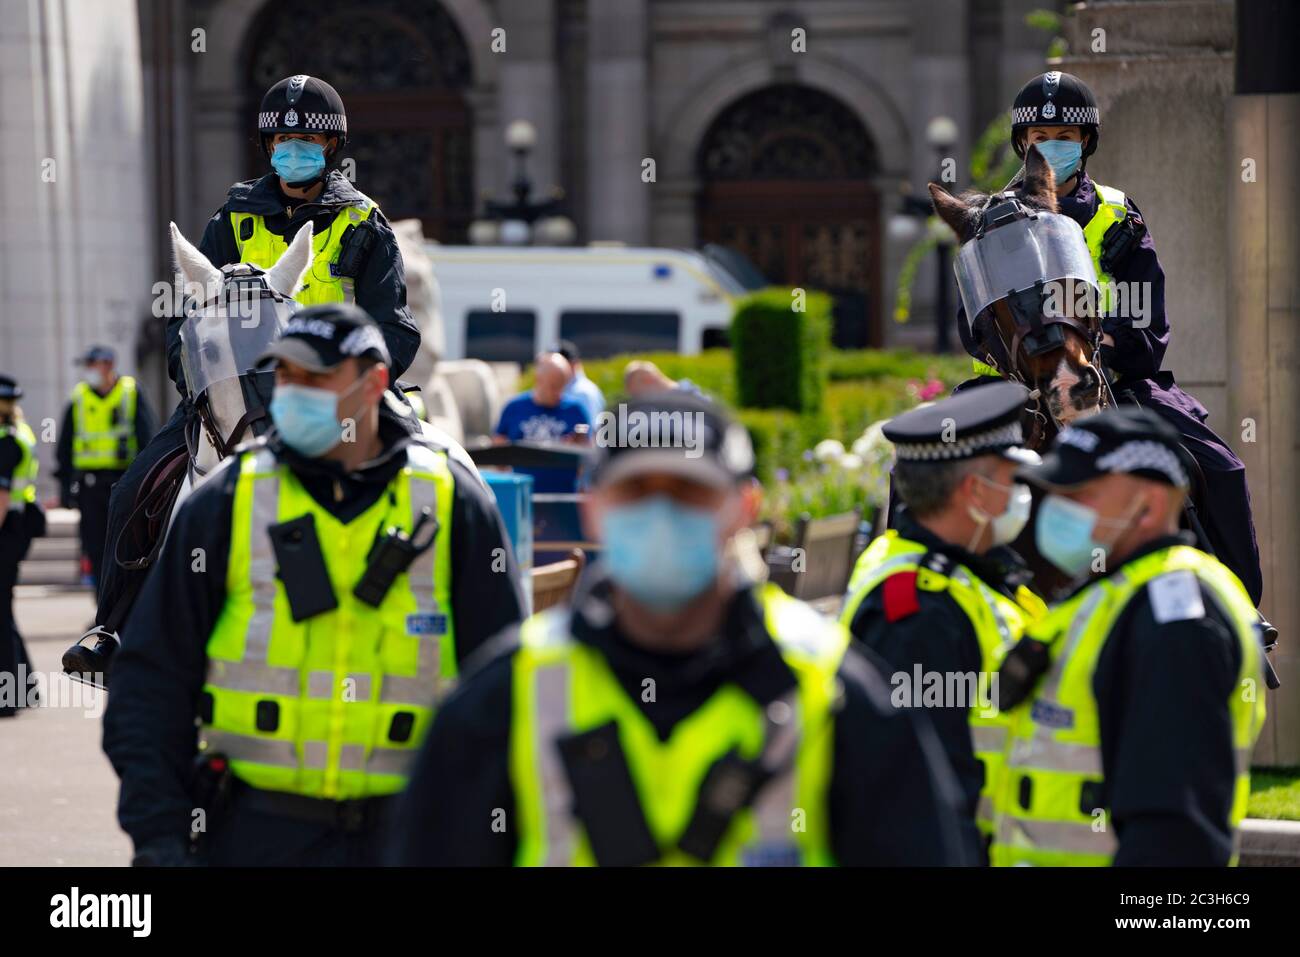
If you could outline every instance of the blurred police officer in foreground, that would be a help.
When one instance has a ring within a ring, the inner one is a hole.
[[[313,261],[294,300],[305,306],[354,302],[376,320],[387,348],[389,377],[394,381],[401,377],[419,350],[420,332],[408,309],[404,269],[396,238],[384,215],[372,199],[360,192],[339,168],[348,139],[347,113],[338,92],[324,80],[302,74],[280,80],[265,93],[256,115],[256,139],[269,168],[260,178],[232,184],[225,200],[209,220],[198,247],[216,268],[243,262],[270,269],[307,222],[313,225]],[[125,477],[113,496],[108,536],[111,545],[123,531],[150,469],[185,445],[185,431],[190,409],[182,368],[180,330],[185,316],[180,311],[168,320],[166,339],[168,371],[183,400]],[[114,564],[106,567],[96,617],[99,627],[109,622],[119,601],[128,601],[132,573]],[[115,651],[116,639],[103,633],[94,646],[100,663]],[[420,430],[414,417],[407,419],[413,434]],[[208,289],[200,301],[217,292]]]
[[[1190,536],[1178,532],[1178,518],[1188,486],[1187,460],[1176,431],[1150,410],[1125,407],[1085,419],[1062,432],[1044,461],[1019,473],[1049,491],[1036,516],[1035,543],[1046,559],[1087,582],[1035,626],[1004,660],[999,684],[1004,706],[1013,706],[1006,765],[994,798],[995,830],[992,858],[998,864],[1223,866],[1235,858],[1235,833],[1247,807],[1250,755],[1264,718],[1263,655],[1255,610],[1241,583],[1220,561],[1190,546]]]
[[[711,403],[678,393],[651,396],[625,405],[630,437],[637,417],[664,414],[678,423],[660,447],[602,446],[585,519],[589,534],[603,544],[602,558],[580,584],[571,604],[529,618],[500,654],[474,671],[440,711],[404,800],[393,857],[400,863],[488,865],[647,864],[944,864],[973,862],[975,850],[962,844],[954,781],[932,732],[916,714],[891,708],[883,678],[841,627],[770,585],[757,584],[742,568],[733,539],[754,520],[758,494],[747,478],[754,461],[747,434]]]
[[[912,685],[921,675],[938,675],[947,687],[962,688],[961,700],[944,700],[928,711],[964,791],[967,826],[978,825],[986,838],[991,832],[991,790],[1005,745],[1006,720],[997,714],[992,679],[1006,651],[1018,640],[1026,624],[1047,612],[1045,606],[1027,587],[1028,575],[1018,557],[1006,547],[1023,530],[1030,513],[1030,490],[1012,478],[1018,465],[1039,460],[1036,454],[1019,446],[1023,439],[1019,417],[1028,396],[1025,387],[1007,382],[978,387],[895,418],[883,430],[896,449],[893,483],[901,503],[894,527],[875,540],[857,562],[841,617],[854,636],[878,653]]]
[[[13,613],[13,591],[17,581],[20,563],[27,553],[32,538],[44,534],[44,517],[36,496],[38,462],[35,455],[36,437],[24,418],[18,403],[24,392],[14,379],[0,374],[0,717],[11,717],[29,703],[28,681],[22,680],[25,672],[31,679],[29,659]]]
[[[326,305],[297,312],[266,359],[276,362],[272,437],[233,456],[184,504],[127,625],[111,682],[103,745],[122,781],[118,819],[135,842],[138,864],[187,862],[193,807],[207,808],[206,859],[215,864],[365,864],[379,861],[382,825],[432,719],[434,704],[476,647],[523,616],[518,576],[492,496],[466,467],[412,436],[390,409],[388,353],[379,329],[357,306]],[[196,754],[195,719],[203,750]]]
[[[56,451],[61,505],[78,508],[82,553],[89,559],[91,574],[96,588],[102,581],[111,490],[153,436],[157,422],[134,377],[117,375],[114,350],[105,346],[92,346],[77,362],[84,367],[84,378],[73,388],[59,432]]]

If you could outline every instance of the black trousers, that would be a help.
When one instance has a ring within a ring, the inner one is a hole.
[[[101,549],[103,575],[97,577],[98,597],[97,624],[104,624],[120,596],[126,591],[132,575],[139,576],[141,572],[128,572],[119,567],[114,558],[115,544],[134,507],[141,487],[150,470],[165,457],[185,444],[183,406],[178,406],[167,423],[138,454],[128,469],[113,486],[108,506],[104,545]]]
[[[0,712],[21,703],[25,697],[25,688],[18,688],[19,669],[23,667],[30,676],[31,666],[23,640],[18,630],[13,610],[13,593],[18,578],[19,564],[27,554],[31,541],[19,511],[9,510],[0,526],[0,673],[15,676],[5,681],[18,690],[21,699],[15,702],[0,699]]]
[[[384,865],[394,800],[387,800],[383,814],[362,830],[346,831],[317,822],[301,820],[251,809],[242,802],[238,788],[232,796],[230,806],[211,822],[211,833],[206,846],[205,862],[210,866],[297,867],[371,867]]]
[[[82,553],[88,557],[96,587],[102,582],[102,572],[105,561],[106,539],[112,489],[125,473],[121,470],[95,470],[79,474],[77,501],[80,513],[79,530]]]

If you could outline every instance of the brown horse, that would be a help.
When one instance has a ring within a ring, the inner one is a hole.
[[[1072,280],[1063,282],[1063,294],[1053,299],[1043,287],[1027,289],[1021,296],[1008,295],[994,302],[982,317],[966,317],[972,324],[984,362],[997,369],[1002,376],[1022,382],[1031,392],[1027,424],[1027,444],[1040,451],[1046,447],[1060,426],[1104,408],[1111,400],[1100,369],[1099,349],[1102,337],[1094,287],[1077,288]],[[936,184],[928,184],[935,209],[963,245],[986,233],[992,233],[1023,211],[1058,212],[1053,171],[1032,145],[1026,155],[1023,179],[1010,191],[992,195],[969,191],[955,197]],[[1009,215],[998,216],[1004,207]]]

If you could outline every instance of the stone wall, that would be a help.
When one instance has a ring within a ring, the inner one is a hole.
[[[148,312],[152,248],[148,231],[150,204],[144,172],[146,155],[136,0],[35,0],[31,3],[7,4],[0,20],[0,215],[0,370],[17,378],[26,390],[22,408],[39,433],[42,419],[60,420],[66,397],[78,375],[72,359],[93,342],[109,343],[117,350],[121,372],[135,372],[135,331]],[[43,495],[52,492],[53,444],[40,446]]]

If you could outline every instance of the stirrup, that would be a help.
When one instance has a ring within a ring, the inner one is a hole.
[[[97,688],[106,689],[108,676],[111,669],[111,659],[121,642],[117,634],[96,624],[65,652],[62,659],[63,672],[73,680]],[[88,646],[84,643],[91,638],[95,639],[93,645]]]

